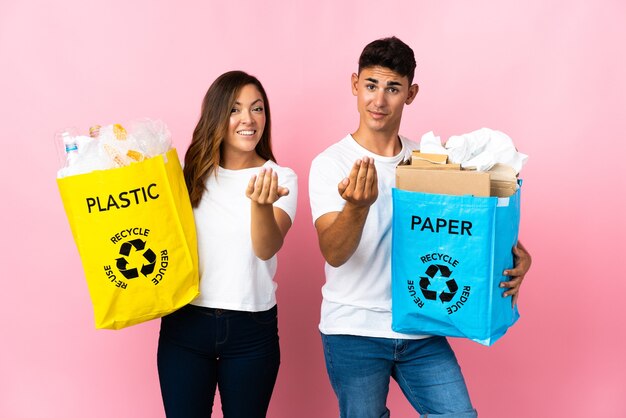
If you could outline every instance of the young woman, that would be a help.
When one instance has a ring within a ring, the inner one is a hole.
[[[207,417],[211,415],[216,386],[219,390],[224,418],[244,418],[265,417],[280,363],[274,276],[277,265],[276,255],[294,219],[297,199],[297,177],[292,170],[277,165],[271,149],[271,128],[269,103],[264,88],[256,78],[241,71],[231,71],[222,75],[210,86],[203,100],[201,115],[185,158],[184,173],[194,211],[198,241],[200,280],[200,295],[190,304],[162,319],[158,352],[158,366],[162,396],[167,417]]]

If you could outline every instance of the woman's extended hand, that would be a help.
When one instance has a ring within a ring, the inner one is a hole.
[[[281,197],[288,195],[289,191],[287,188],[279,186],[277,173],[270,168],[261,168],[259,174],[252,176],[246,190],[246,196],[258,204],[263,205],[271,205],[277,201]]]

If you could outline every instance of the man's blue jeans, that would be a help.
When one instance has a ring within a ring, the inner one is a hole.
[[[326,364],[331,384],[338,398],[341,418],[387,418],[390,413],[386,406],[390,377],[394,378],[411,404],[423,417],[473,418],[478,415],[472,406],[463,376],[455,356],[447,340],[443,337],[434,337],[418,340],[392,339],[342,335],[322,335]]]

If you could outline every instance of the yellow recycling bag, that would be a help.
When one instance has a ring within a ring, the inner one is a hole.
[[[163,316],[187,304],[199,294],[198,262],[196,233],[192,210],[180,163],[175,148],[166,153],[125,167],[99,171],[57,179],[61,196],[74,238],[80,254],[94,310],[96,328],[118,329]]]

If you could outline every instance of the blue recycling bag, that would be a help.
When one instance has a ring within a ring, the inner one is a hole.
[[[499,287],[500,282],[510,280],[501,272],[514,266],[512,250],[517,241],[520,215],[520,188],[513,196],[506,198],[443,195],[406,191],[393,188],[392,250],[392,329],[400,333],[462,337],[490,346],[503,335],[519,318],[517,307],[511,308],[511,297],[502,298],[503,289]]]

